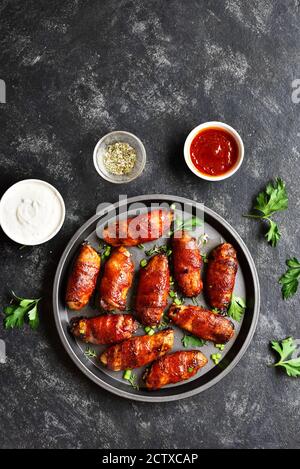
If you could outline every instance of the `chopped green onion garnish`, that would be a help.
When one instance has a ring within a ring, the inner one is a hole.
[[[147,264],[147,260],[146,259],[142,259],[140,262],[141,267],[145,267]]]
[[[181,305],[182,303],[182,302],[179,298],[175,298],[174,301],[175,304],[177,305]]]
[[[128,380],[130,380],[132,374],[132,370],[129,369],[125,370],[125,371],[123,375],[123,379]]]
[[[223,344],[215,344],[215,347],[220,350],[223,351],[225,347],[225,345]]]
[[[213,354],[212,353],[211,358],[216,365],[217,365],[222,357],[223,356],[219,353],[215,354]]]

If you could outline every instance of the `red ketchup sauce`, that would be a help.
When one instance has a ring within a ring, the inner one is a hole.
[[[192,141],[190,149],[190,154],[192,162],[197,169],[197,170],[206,175],[213,176],[219,176],[224,174],[234,167],[237,162],[239,152],[238,145],[234,137],[227,130],[216,128],[207,128],[199,132]]]

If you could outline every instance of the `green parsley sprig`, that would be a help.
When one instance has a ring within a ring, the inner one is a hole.
[[[238,322],[240,322],[241,321],[246,309],[246,304],[244,300],[234,295],[234,293],[233,292],[230,305],[227,313],[230,317]]]
[[[286,264],[288,268],[285,274],[280,277],[279,282],[282,286],[282,297],[286,300],[294,295],[297,291],[299,283],[300,275],[300,264],[298,260],[294,257],[286,260]]]
[[[297,345],[292,337],[290,337],[280,341],[272,341],[271,344],[272,348],[279,354],[280,360],[272,366],[278,367],[279,366],[285,369],[286,374],[291,377],[300,377],[300,356],[294,357],[294,353],[295,353],[297,349]]]
[[[278,226],[271,218],[275,213],[288,209],[288,197],[285,184],[282,179],[276,178],[273,183],[269,183],[266,187],[264,191],[260,192],[257,197],[253,209],[255,213],[246,215],[244,215],[245,217],[254,218],[265,220],[269,223],[269,228],[265,236],[270,244],[274,247],[276,246],[281,236]]]
[[[5,316],[4,321],[5,328],[21,328],[24,324],[26,319],[33,330],[37,329],[39,322],[38,308],[38,304],[41,298],[35,299],[28,299],[17,296],[13,291],[12,294],[12,301],[10,305],[4,308],[4,312]]]
[[[201,347],[205,345],[206,345],[206,341],[203,340],[195,336],[191,335],[184,335],[184,337],[182,339],[182,343],[185,348],[192,347]]]

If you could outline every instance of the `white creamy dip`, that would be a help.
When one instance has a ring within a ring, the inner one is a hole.
[[[10,187],[2,197],[0,205],[0,221],[3,231],[13,240],[24,245],[35,245],[40,244],[52,238],[58,232],[62,225],[64,220],[65,212],[64,202],[58,191],[51,185],[41,180],[29,179],[20,182]]]

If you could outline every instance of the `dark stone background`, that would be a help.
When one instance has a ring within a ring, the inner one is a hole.
[[[300,337],[299,314],[299,295],[287,302],[282,301],[278,279],[284,270],[286,257],[299,254],[299,106],[291,102],[292,81],[299,77],[299,0],[219,0],[187,1],[93,0],[42,1],[2,0],[0,8],[0,77],[7,83],[7,104],[0,105],[1,135],[0,141],[1,195],[13,182],[31,177],[44,179],[57,187],[65,198],[67,213],[64,227],[56,238],[42,246],[21,249],[1,233],[1,308],[8,303],[10,287],[23,296],[43,296],[40,328],[36,333],[28,329],[6,331],[0,325],[0,337],[6,341],[8,361],[0,366],[0,446],[4,448],[19,447],[35,448],[40,447],[103,448],[300,447],[299,382],[267,366],[274,358],[269,348],[269,340],[289,336]],[[100,389],[79,372],[67,356],[56,333],[51,306],[52,283],[58,259],[71,235],[93,214],[99,201],[117,201],[119,192],[130,196],[155,192],[182,195],[205,203],[229,221],[243,237],[254,257],[261,281],[262,303],[260,319],[255,338],[241,362],[223,381],[203,394],[176,403],[148,405],[120,399]],[[214,184],[199,180],[187,168],[182,157],[182,145],[187,134],[196,124],[213,119],[222,120],[234,126],[242,135],[246,149],[245,161],[239,172],[227,181]],[[135,132],[145,143],[148,159],[144,174],[132,184],[119,187],[105,182],[95,172],[92,161],[93,146],[102,135],[116,128]],[[283,236],[277,249],[270,248],[263,238],[259,223],[241,218],[251,207],[253,198],[266,182],[278,174],[286,181],[290,197],[290,209],[278,217]]]

